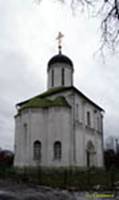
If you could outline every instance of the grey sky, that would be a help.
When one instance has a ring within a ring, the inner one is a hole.
[[[55,39],[59,31],[62,31],[65,36],[63,40],[63,53],[70,57],[73,61],[75,70],[74,77],[74,82],[75,86],[95,102],[104,108],[106,112],[105,115],[104,127],[105,135],[118,135],[119,131],[119,125],[118,121],[119,117],[118,107],[119,103],[119,80],[118,76],[119,72],[119,55],[112,56],[106,55],[106,63],[103,63],[101,57],[97,56],[93,57],[93,54],[98,48],[100,34],[97,19],[88,19],[88,15],[79,14],[78,9],[74,17],[70,8],[59,3],[53,0],[42,0],[42,4],[38,5],[32,0],[6,0],[8,1],[1,0],[0,3],[0,89],[1,93],[0,104],[0,147],[13,149],[14,139],[14,116],[16,112],[15,104],[38,94],[44,91],[47,86],[47,75],[46,70],[48,61],[53,55],[57,53],[57,43]]]

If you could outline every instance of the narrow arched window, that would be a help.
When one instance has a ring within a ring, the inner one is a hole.
[[[98,116],[97,119],[97,130],[100,131],[100,121]]]
[[[40,161],[41,159],[41,142],[39,141],[35,141],[33,145],[33,156],[34,160]]]
[[[61,147],[61,142],[60,141],[56,141],[54,144],[54,159],[56,160],[60,160],[61,158],[62,151],[61,153],[62,150]]]
[[[25,149],[26,149],[28,137],[28,127],[27,123],[24,123],[23,126],[23,133],[24,141],[23,139]]]
[[[91,126],[91,116],[89,110],[87,113],[87,125],[90,126]]]
[[[64,68],[62,68],[62,86],[64,86],[64,80],[65,72]]]
[[[52,69],[51,74],[51,82],[53,88],[54,85],[54,69]]]
[[[103,132],[103,116],[101,114],[101,123],[100,121],[101,125],[100,123],[101,129],[102,134]]]

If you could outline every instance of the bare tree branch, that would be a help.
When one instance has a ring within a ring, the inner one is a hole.
[[[119,0],[70,0],[72,10],[73,9],[74,9],[78,6],[79,6],[84,9],[82,10],[93,8],[96,14],[96,16],[100,16],[100,20],[101,20],[100,24],[101,32],[101,49],[106,48],[104,47],[114,50],[118,47],[119,43]],[[64,3],[66,3],[66,0],[56,0]],[[36,0],[39,1],[43,1],[41,0]]]

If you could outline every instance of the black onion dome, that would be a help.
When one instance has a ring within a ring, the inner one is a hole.
[[[69,60],[71,59],[66,56],[61,54],[59,54],[54,56],[49,60],[48,65],[48,72],[49,70],[51,65],[58,63],[64,63],[70,65],[72,68],[73,71],[73,64],[71,60]]]

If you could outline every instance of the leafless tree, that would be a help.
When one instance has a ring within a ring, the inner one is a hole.
[[[119,44],[119,0],[104,0],[102,7],[101,11],[100,9],[101,20],[101,24],[102,38],[102,48],[106,45],[107,47],[113,49],[111,50],[115,50]]]
[[[75,7],[79,6],[85,9],[86,8],[90,9],[90,8],[94,10],[96,14],[96,16],[100,16],[100,20],[101,36],[101,48],[99,49],[103,50],[105,47],[110,49],[112,50],[116,50],[119,44],[119,0],[69,0],[71,5],[71,8],[75,9]],[[67,0],[56,0],[63,3],[67,3]],[[41,1],[43,0],[39,0],[37,1]]]

